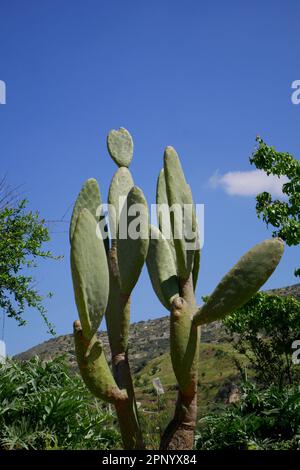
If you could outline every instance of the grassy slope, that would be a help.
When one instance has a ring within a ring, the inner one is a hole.
[[[239,380],[239,374],[234,359],[238,359],[245,366],[245,358],[237,354],[229,343],[222,344],[201,344],[200,349],[199,380],[198,384],[199,400],[199,413],[202,414],[209,408],[216,406],[216,402],[220,401],[222,402],[227,399],[234,386]],[[135,376],[135,383],[137,391],[137,398],[145,409],[152,410],[157,409],[157,398],[152,383],[153,378],[159,377],[163,385],[165,392],[164,401],[174,403],[176,396],[175,377],[173,372],[169,353],[166,353],[152,360],[140,371]]]

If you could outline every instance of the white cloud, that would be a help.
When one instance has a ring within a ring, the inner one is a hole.
[[[268,176],[263,170],[254,170],[252,171],[243,171],[229,172],[222,175],[217,171],[215,173],[209,180],[210,187],[214,188],[220,187],[224,189],[227,194],[235,196],[255,196],[261,192],[266,191],[277,197],[283,197],[282,189],[282,185],[288,181],[287,177],[279,177],[272,175]]]

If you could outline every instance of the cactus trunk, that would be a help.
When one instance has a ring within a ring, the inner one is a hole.
[[[128,357],[128,346],[127,342],[130,317],[130,296],[121,293],[118,281],[118,275],[116,251],[114,242],[108,256],[108,262],[110,274],[110,294],[106,314],[106,318],[112,361],[112,370],[114,378],[120,390],[126,390],[127,394],[127,399],[116,404],[116,408],[124,449],[129,450],[140,449],[144,449],[143,439],[138,417],[137,409],[134,390]]]
[[[134,401],[129,397],[127,401],[123,401],[117,402],[115,406],[117,414],[123,444],[124,450],[144,450],[145,448],[143,441],[142,433],[139,424],[137,411],[135,407]],[[123,377],[130,376],[130,372],[129,368],[125,367]]]
[[[178,394],[174,416],[168,425],[161,439],[160,450],[192,450],[194,443],[194,437],[197,415],[197,390],[191,395],[184,395],[179,390]]]
[[[179,388],[174,416],[168,425],[161,439],[160,450],[187,450],[193,448],[195,427],[196,427],[197,411],[197,393],[198,373],[200,334],[200,327],[193,324],[192,320],[196,309],[196,305],[192,275],[192,272],[188,279],[179,281],[180,287],[180,297],[178,297],[172,302],[170,329],[171,355],[173,367],[178,383]]]

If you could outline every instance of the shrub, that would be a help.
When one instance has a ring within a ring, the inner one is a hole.
[[[89,394],[80,377],[71,374],[64,362],[64,358],[60,357],[47,362],[43,362],[37,357],[25,362],[8,361],[0,366],[0,449],[108,449],[119,447],[120,440],[118,432],[114,430],[115,418],[109,408],[105,407]]]
[[[267,387],[272,383],[281,386],[295,384],[299,383],[300,371],[299,366],[292,363],[292,343],[300,338],[300,303],[295,297],[284,297],[260,292],[255,295],[242,307],[226,317],[223,322],[229,335],[235,335],[237,339],[234,345],[238,352],[246,355],[255,372],[255,377],[263,386]]]
[[[196,437],[196,448],[200,450],[233,449],[257,449],[261,450],[270,449],[282,449],[300,450],[300,391],[297,386],[280,388],[273,385],[267,389],[261,390],[254,383],[246,382],[242,385],[240,402],[229,405],[218,414],[211,414],[206,416],[199,421],[198,430]]]

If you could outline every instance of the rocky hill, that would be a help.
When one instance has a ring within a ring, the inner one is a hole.
[[[281,288],[279,288],[267,291],[269,293],[277,295],[286,296],[292,296],[296,298],[296,299],[300,301],[300,283]]]
[[[167,352],[169,348],[169,317],[165,316],[157,319],[137,322],[130,325],[129,338],[129,355],[132,368],[134,372],[138,372],[150,361],[156,357],[160,356]],[[33,347],[26,351],[15,356],[14,358],[20,360],[27,360],[36,355],[45,360],[48,360],[57,356],[65,354],[71,368],[77,368],[73,338],[73,334],[69,334],[59,336]],[[221,324],[216,322],[206,326],[202,330],[202,342],[220,343],[226,340],[226,334]],[[98,335],[103,344],[107,359],[110,355],[107,333],[101,330]]]

